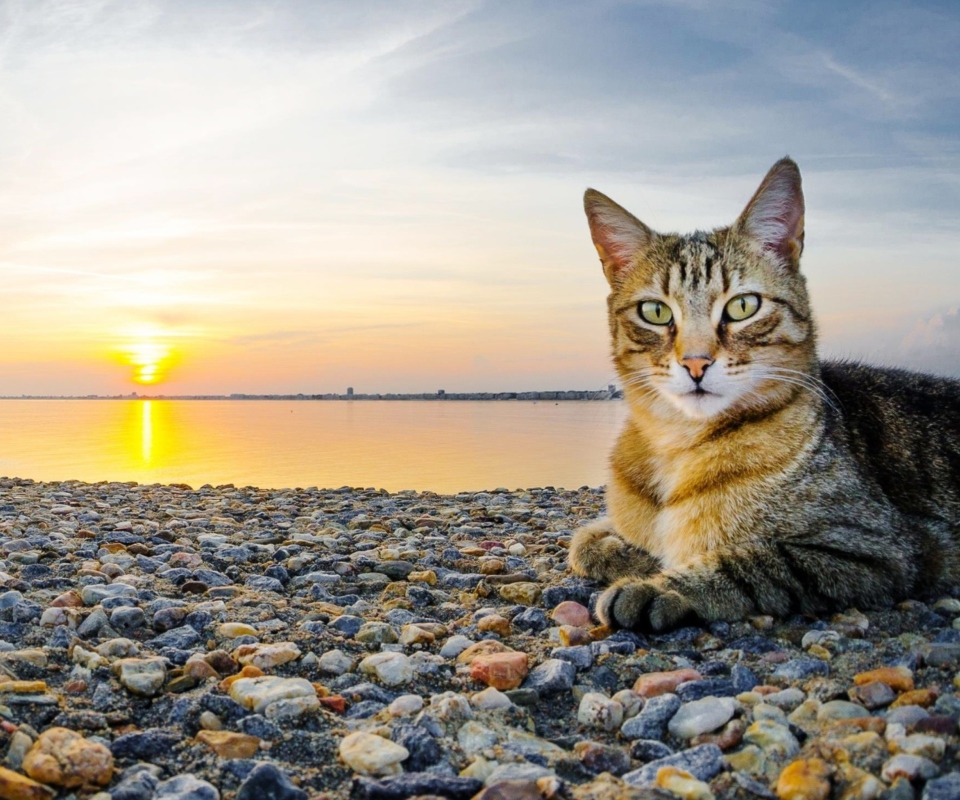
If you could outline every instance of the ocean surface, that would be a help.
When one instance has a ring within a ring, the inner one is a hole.
[[[27,400],[0,400],[0,475],[40,480],[135,481],[140,483],[231,484],[272,488],[341,487],[430,490],[440,493],[505,488],[598,486],[606,482],[607,456],[626,414],[623,402],[613,401],[446,401],[331,401]]]

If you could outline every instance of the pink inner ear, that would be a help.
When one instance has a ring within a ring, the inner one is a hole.
[[[748,208],[746,218],[746,230],[767,249],[787,259],[796,259],[802,249],[803,236],[804,202],[799,183],[799,174],[776,175],[762,186]]]

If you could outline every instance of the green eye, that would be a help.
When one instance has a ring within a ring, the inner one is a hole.
[[[668,325],[673,319],[673,314],[670,308],[665,304],[659,301],[644,301],[639,304],[639,312],[641,317],[647,322],[656,325]]]
[[[757,312],[760,306],[760,296],[753,294],[744,294],[733,298],[725,305],[725,313],[728,318],[733,321],[741,321],[749,318]]]

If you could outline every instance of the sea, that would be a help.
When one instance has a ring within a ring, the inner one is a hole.
[[[143,484],[180,483],[196,488],[206,484],[273,488],[344,487],[426,491],[441,493],[542,487],[569,488],[606,484],[608,454],[627,413],[622,401],[391,401],[59,399],[0,399],[0,476],[39,480],[132,481]]]

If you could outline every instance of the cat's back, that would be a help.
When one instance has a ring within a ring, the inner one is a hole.
[[[845,439],[849,451],[858,462],[865,476],[871,478],[897,506],[906,512],[960,522],[960,381],[898,369],[873,367],[853,362],[828,361],[821,364],[821,377],[832,406],[828,408],[828,435]]]

